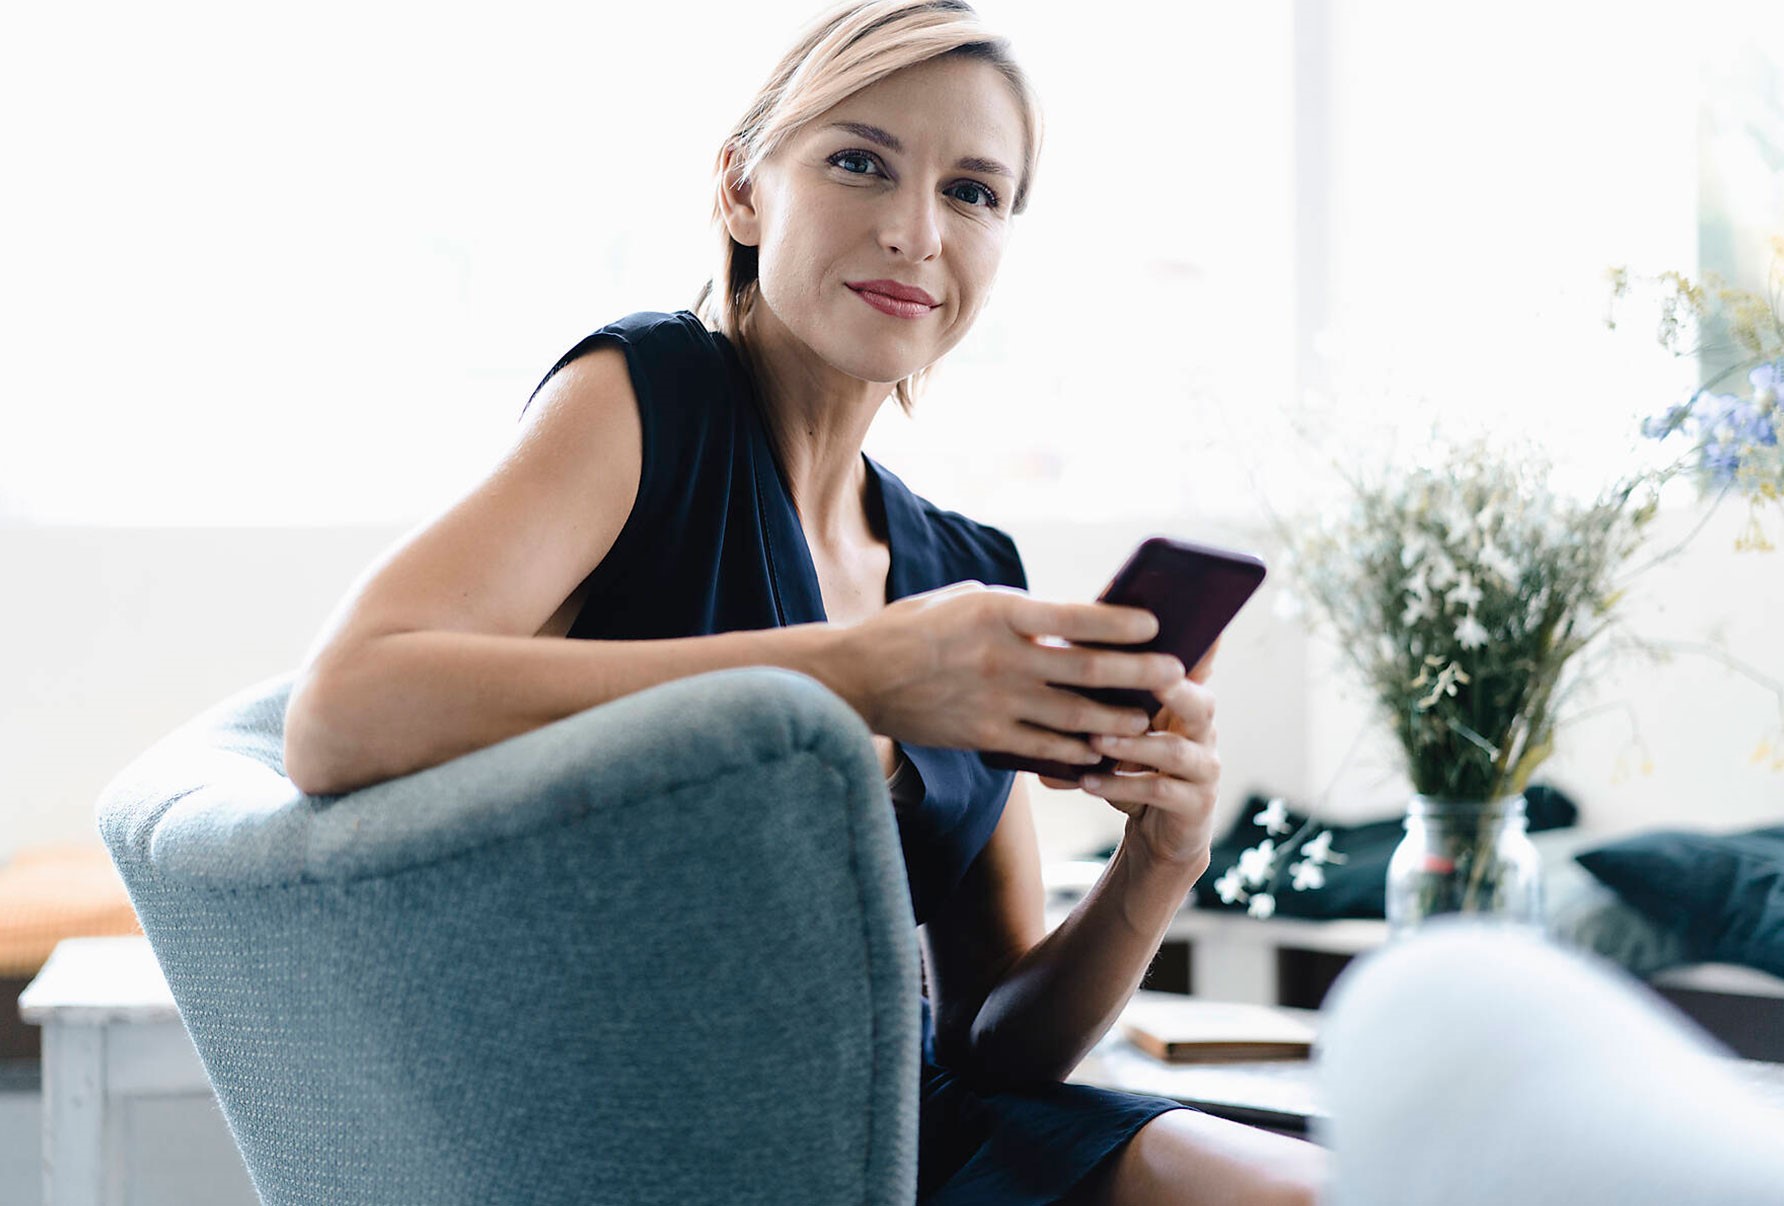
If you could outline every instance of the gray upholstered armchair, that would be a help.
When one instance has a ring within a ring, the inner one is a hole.
[[[115,778],[99,800],[98,820],[258,1191],[266,1203],[387,1206],[398,1203],[909,1203],[915,1195],[920,981],[912,915],[892,812],[865,724],[821,684],[789,671],[755,668],[694,676],[611,702],[439,766],[341,796],[307,797],[282,774],[282,724],[294,673],[248,687],[167,736]]]

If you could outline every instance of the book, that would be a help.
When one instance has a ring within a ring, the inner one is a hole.
[[[1316,1038],[1316,1027],[1289,1012],[1264,1005],[1200,1000],[1189,996],[1159,1001],[1157,993],[1133,999],[1120,1016],[1121,1031],[1130,1042],[1153,1057],[1168,1062],[1226,1062],[1309,1058]]]

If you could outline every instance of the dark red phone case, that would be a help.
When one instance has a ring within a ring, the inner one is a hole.
[[[1267,570],[1261,559],[1245,553],[1155,536],[1143,541],[1098,597],[1100,602],[1144,608],[1159,617],[1159,633],[1150,641],[1138,644],[1085,643],[1084,647],[1115,649],[1130,652],[1167,652],[1177,657],[1187,669],[1193,669],[1263,581]],[[1032,759],[996,751],[984,751],[979,755],[985,764],[998,769],[1029,770],[1050,778],[1073,780],[1087,774],[1111,774],[1120,760],[1107,756],[1099,764],[1085,765]],[[1052,684],[1114,706],[1138,708],[1154,715],[1161,705],[1150,691],[1127,688],[1094,688],[1063,684]]]

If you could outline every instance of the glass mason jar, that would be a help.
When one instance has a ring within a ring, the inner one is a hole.
[[[1386,913],[1391,939],[1408,935],[1430,916],[1455,913],[1477,914],[1481,919],[1542,928],[1541,859],[1526,830],[1526,802],[1522,794],[1490,802],[1445,801],[1414,794],[1409,805],[1404,836],[1391,857],[1386,879]]]

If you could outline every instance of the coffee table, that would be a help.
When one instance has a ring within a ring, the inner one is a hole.
[[[1170,1063],[1154,1058],[1124,1038],[1119,1020],[1066,1080],[1070,1082],[1169,1098],[1211,1114],[1273,1131],[1319,1141],[1318,1127],[1329,1119],[1322,1107],[1317,1076],[1319,1051],[1316,1043],[1313,1058],[1221,1063]],[[1758,1060],[1729,1058],[1732,1071],[1763,1098],[1784,1110],[1784,1064]],[[1133,1001],[1151,1009],[1194,999],[1178,994],[1139,990]],[[1320,1012],[1277,1007],[1279,1011],[1312,1025],[1317,1034]]]
[[[1170,1098],[1217,1116],[1282,1133],[1306,1138],[1325,1116],[1317,1096],[1316,1058],[1234,1062],[1168,1063],[1149,1055],[1123,1037],[1120,1020],[1066,1079],[1070,1082]],[[1139,989],[1133,1003],[1152,1009],[1192,1000],[1178,994]],[[1318,1027],[1318,1011],[1276,1007],[1276,1011]]]

